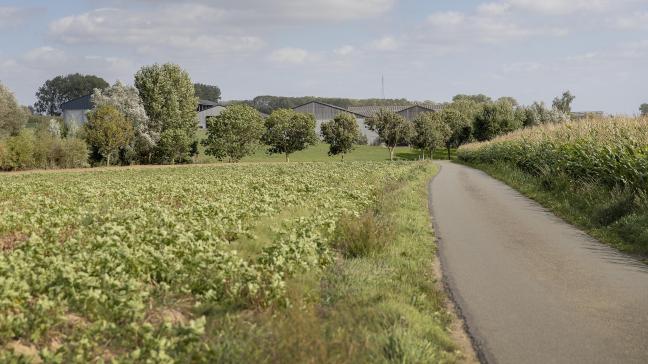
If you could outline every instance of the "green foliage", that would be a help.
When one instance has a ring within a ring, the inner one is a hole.
[[[207,122],[207,137],[202,143],[206,147],[205,153],[213,156],[220,160],[226,159],[230,162],[236,162],[245,156],[253,154],[259,146],[261,137],[265,130],[263,120],[259,112],[249,106],[240,104],[240,105],[230,105],[217,116],[208,117]]]
[[[394,236],[394,232],[389,221],[384,214],[380,214],[376,211],[371,210],[359,216],[344,216],[337,222],[332,245],[336,249],[346,258],[355,258],[368,256],[372,254],[380,253],[391,240]]]
[[[195,83],[194,86],[195,94],[198,98],[202,100],[206,100],[214,102],[219,102],[221,98],[221,91],[219,87],[214,85],[210,85],[199,83]]]
[[[639,109],[642,116],[648,116],[648,103],[644,103],[640,105]]]
[[[9,135],[18,135],[21,129],[25,126],[27,115],[18,104],[13,93],[10,90],[0,83],[0,138]]]
[[[449,142],[452,135],[452,122],[447,122],[451,119],[458,118],[458,115],[451,115],[448,110],[447,112],[424,113],[420,114],[413,122],[416,134],[412,140],[412,146],[423,152],[423,156],[425,159],[425,152],[429,153],[431,160],[437,147],[445,147]]]
[[[62,111],[60,107],[61,104],[76,98],[90,94],[96,89],[104,89],[109,86],[107,82],[101,78],[93,75],[82,75],[77,73],[64,76],[58,76],[45,82],[36,93],[37,101],[34,106],[37,113],[55,116],[61,115]]]
[[[119,362],[167,362],[176,361],[215,362],[217,353],[207,344],[223,342],[234,335],[219,323],[241,312],[247,317],[268,307],[288,307],[287,285],[291,279],[312,274],[317,277],[333,264],[335,256],[328,243],[340,216],[359,214],[375,203],[382,184],[396,182],[416,166],[409,163],[307,163],[296,165],[266,165],[115,170],[108,173],[38,173],[15,176],[0,176],[0,235],[3,251],[0,255],[0,277],[4,288],[0,292],[0,311],[13,313],[0,316],[0,342],[20,341],[28,346],[33,345],[41,359],[57,357],[59,362],[96,362],[107,358]],[[254,234],[264,219],[279,217],[270,237],[262,240]],[[257,255],[243,254],[248,240],[264,243]],[[293,216],[281,214],[302,207],[307,208],[309,214]],[[197,309],[210,305],[215,309],[210,313]],[[421,210],[425,227],[429,229],[425,210]],[[422,240],[432,245],[431,236]],[[432,254],[428,245],[422,250]],[[249,332],[255,325],[243,327]],[[60,344],[52,348],[54,339]]]
[[[329,150],[328,155],[330,156],[342,154],[342,159],[344,159],[344,154],[348,153],[354,149],[354,145],[359,142],[360,134],[358,125],[355,118],[351,114],[345,113],[339,113],[334,119],[324,123],[321,126],[321,132],[324,142],[329,143]]]
[[[168,63],[161,65],[156,64],[143,67],[135,74],[135,86],[138,90],[146,113],[150,120],[152,126],[151,130],[162,133],[169,130],[182,130],[186,137],[178,138],[179,133],[173,132],[175,142],[186,141],[188,145],[169,148],[171,135],[167,133],[166,146],[158,148],[158,154],[162,160],[178,160],[178,155],[169,155],[164,152],[174,153],[183,149],[189,149],[197,127],[197,107],[198,99],[195,95],[194,87],[188,73],[175,64]]]
[[[571,113],[571,104],[575,98],[569,91],[565,91],[561,97],[557,97],[553,99],[552,105],[554,109],[568,115]]]
[[[114,157],[119,150],[128,146],[134,136],[133,127],[130,121],[126,120],[124,116],[116,108],[106,105],[98,107],[88,115],[88,122],[84,125],[84,129],[86,140],[90,145],[96,148],[106,161],[106,165],[110,165],[111,158]]]
[[[457,95],[452,98],[453,102],[464,101],[472,101],[472,102],[480,104],[485,103],[491,103],[492,99],[484,94],[468,95],[463,94],[459,94]]]
[[[405,119],[400,115],[394,112],[385,109],[381,109],[372,117],[367,119],[365,122],[368,128],[378,134],[382,142],[388,147],[390,154],[390,159],[393,160],[393,155],[395,147],[401,144],[406,144],[410,142],[415,133],[413,124]]]
[[[152,154],[159,140],[162,126],[161,123],[155,123],[151,121],[147,115],[144,108],[137,89],[133,87],[125,85],[118,81],[114,85],[102,90],[96,89],[92,96],[92,101],[96,108],[103,106],[111,106],[121,113],[132,125],[134,136],[131,140],[128,146],[128,151],[132,154],[132,158],[128,158],[121,162],[127,164],[137,161],[141,163],[150,163]]]
[[[483,141],[492,139],[495,137],[513,131],[522,127],[522,121],[517,119],[512,105],[506,101],[497,101],[499,102],[484,105],[481,113],[475,118],[473,134],[476,140]]]
[[[289,154],[306,149],[308,146],[317,144],[318,139],[315,130],[316,121],[311,114],[299,113],[289,109],[279,109],[274,111],[265,120],[266,131],[262,137],[262,141],[269,146],[268,151],[269,154],[284,154],[287,162],[289,160]]]
[[[5,159],[6,164],[2,169],[16,170],[32,168],[34,167],[34,162],[35,138],[33,131],[26,129],[22,129],[18,135],[10,137],[6,140],[6,149],[7,153]]]
[[[533,104],[527,107],[521,108],[516,111],[520,113],[520,115],[515,117],[526,127],[552,123],[561,123],[569,120],[569,115],[554,109],[548,109],[543,102],[534,102]]]
[[[507,102],[513,106],[515,107],[519,106],[519,102],[513,97],[508,96],[504,96],[497,99],[497,102]]]
[[[192,141],[183,129],[169,129],[162,132],[159,143],[159,150],[162,155],[161,159],[165,162],[170,162],[171,164],[188,162],[190,157]]]

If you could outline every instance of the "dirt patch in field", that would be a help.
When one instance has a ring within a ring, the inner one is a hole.
[[[0,251],[11,251],[19,245],[28,239],[28,237],[26,234],[19,232],[12,232],[5,235],[0,236]]]

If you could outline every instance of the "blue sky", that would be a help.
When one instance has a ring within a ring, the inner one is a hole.
[[[133,75],[142,65],[175,61],[189,71],[194,81],[220,85],[224,99],[241,99],[263,94],[294,96],[312,95],[363,98],[380,97],[380,75],[384,74],[386,96],[416,100],[448,101],[456,93],[484,93],[493,97],[513,96],[526,105],[534,101],[549,101],[567,88],[575,94],[574,109],[634,114],[641,103],[648,101],[648,0],[493,0],[489,1],[355,0],[204,0],[182,1],[160,0],[72,0],[68,1],[0,0],[0,81],[14,91],[21,104],[33,104],[35,91],[44,81],[57,75],[76,72],[97,74],[112,83],[117,80],[132,84]]]

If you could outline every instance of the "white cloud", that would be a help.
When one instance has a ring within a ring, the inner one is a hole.
[[[345,45],[334,50],[334,53],[341,56],[345,56],[350,54],[354,52],[355,50],[355,48],[353,46],[349,45]]]
[[[648,29],[648,11],[639,11],[632,14],[627,15],[623,16],[619,16],[612,21],[613,26],[618,29],[625,30],[641,30]]]
[[[581,11],[585,12],[600,11],[607,9],[613,4],[613,0],[506,0],[513,7],[539,13],[563,15]]]
[[[0,6],[0,29],[12,27],[17,26],[27,19],[26,18],[30,16],[30,11],[26,8],[21,8],[13,6]]]
[[[218,27],[227,12],[203,5],[180,5],[162,6],[161,10],[140,12],[109,8],[98,9],[82,14],[65,17],[52,22],[49,27],[51,37],[68,44],[107,44],[136,46],[141,52],[148,53],[157,49],[164,50],[169,47],[177,49],[189,49],[202,53],[212,54],[228,52],[239,52],[259,49],[264,43],[260,38],[233,31],[229,34],[226,25]],[[212,30],[219,29],[217,33]]]
[[[386,36],[372,42],[371,44],[371,48],[376,50],[383,51],[390,51],[394,50],[398,48],[398,43],[396,39],[392,36]]]
[[[447,27],[460,25],[464,23],[466,17],[463,13],[459,12],[451,11],[444,11],[442,12],[435,12],[428,16],[427,20],[431,25],[441,27]]]
[[[496,16],[504,14],[512,7],[509,3],[496,3],[486,3],[479,5],[477,9],[478,13],[489,16]]]
[[[305,62],[309,57],[309,52],[303,49],[297,48],[282,48],[272,52],[269,57],[270,61],[280,64],[301,64]]]

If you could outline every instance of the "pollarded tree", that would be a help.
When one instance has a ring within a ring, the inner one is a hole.
[[[331,156],[341,154],[343,161],[344,159],[344,155],[354,149],[354,145],[360,140],[360,133],[357,122],[353,116],[347,113],[339,113],[334,119],[324,123],[321,126],[321,134],[325,142],[329,144],[329,150],[328,155]]]
[[[268,154],[284,154],[287,162],[289,161],[289,154],[306,149],[308,146],[317,144],[318,139],[315,130],[316,122],[312,114],[299,113],[290,109],[278,109],[265,119],[265,123],[266,130],[261,140],[269,147]]]
[[[430,159],[433,159],[434,151],[439,147],[444,147],[452,135],[452,131],[450,127],[443,118],[443,114],[438,112],[433,113],[428,112],[417,115],[418,116],[413,122],[416,133],[412,140],[412,145],[423,153],[423,159],[425,159],[425,153],[428,152],[430,156]]]
[[[102,90],[96,88],[91,98],[96,107],[107,105],[113,107],[123,114],[126,119],[132,123],[135,136],[131,142],[131,148],[135,151],[141,162],[145,162],[150,163],[153,152],[160,138],[161,128],[161,123],[154,123],[147,115],[138,91],[135,87],[125,85],[118,81],[114,85]]]
[[[152,124],[162,133],[168,130],[177,129],[182,130],[187,138],[174,138],[178,141],[187,139],[187,150],[197,129],[197,105],[198,99],[195,95],[194,87],[188,73],[175,64],[154,65],[142,67],[135,75],[135,86],[138,90],[145,110]],[[159,150],[163,159],[176,159],[164,154],[163,150]]]
[[[414,128],[411,122],[408,121],[398,114],[381,108],[373,117],[367,119],[365,122],[369,129],[377,133],[381,140],[388,148],[390,156],[390,160],[393,160],[395,148],[399,145],[409,143],[414,134]]]
[[[17,135],[24,126],[27,120],[27,115],[18,104],[13,93],[7,88],[4,85],[0,84],[0,137],[12,135]]]
[[[111,106],[105,105],[97,108],[89,114],[88,121],[84,126],[86,140],[91,146],[95,147],[106,160],[106,165],[110,165],[111,158],[122,148],[128,146],[134,136],[132,124],[115,108]]]
[[[41,86],[36,94],[37,100],[34,106],[37,113],[55,116],[60,115],[62,111],[60,107],[61,104],[76,98],[90,94],[96,89],[104,89],[110,85],[102,78],[92,75],[82,75],[77,73],[64,76],[59,76],[47,81]]]
[[[226,159],[230,162],[236,162],[246,156],[254,153],[259,146],[261,137],[265,130],[263,120],[258,111],[251,107],[243,104],[239,104],[229,106],[218,115],[207,118],[207,137],[202,143],[206,148],[205,153],[215,157],[220,160]]]

